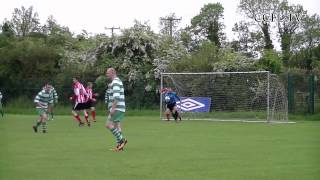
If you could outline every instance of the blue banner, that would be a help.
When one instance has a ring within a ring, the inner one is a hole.
[[[178,101],[177,104],[178,109],[183,112],[209,112],[210,110],[211,102],[211,98],[209,97],[180,97],[181,101]]]

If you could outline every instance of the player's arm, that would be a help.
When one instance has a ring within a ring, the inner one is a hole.
[[[57,103],[58,103],[58,95],[55,89],[53,87],[53,92],[54,102]]]
[[[75,96],[79,96],[80,92],[80,89],[78,88],[74,88],[74,94]]]
[[[69,100],[75,100],[76,99],[76,95],[71,95],[73,96],[69,97]]]
[[[100,95],[97,93],[92,93],[92,97],[95,98],[96,98]]]
[[[81,88],[81,92],[88,98],[90,99],[90,95],[84,87],[83,85]]]
[[[105,104],[107,105],[109,101],[109,97],[108,88],[105,92]]]
[[[176,93],[174,94],[176,99],[180,101],[182,100],[180,98]]]

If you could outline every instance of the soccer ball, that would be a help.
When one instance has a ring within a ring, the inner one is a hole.
[[[165,102],[169,102],[170,101],[170,97],[169,96],[165,96]]]

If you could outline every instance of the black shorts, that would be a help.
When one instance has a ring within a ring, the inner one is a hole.
[[[74,105],[73,110],[79,111],[82,110],[89,109],[90,108],[88,102],[84,103],[79,103]]]
[[[87,103],[88,108],[94,107],[94,102],[89,100]]]
[[[174,108],[176,105],[176,103],[171,103],[173,104],[167,104],[167,108],[172,112]]]

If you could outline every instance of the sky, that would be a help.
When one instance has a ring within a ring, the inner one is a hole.
[[[220,2],[224,8],[224,23],[226,27],[225,31],[229,40],[232,38],[232,28],[235,23],[243,19],[243,16],[238,13],[237,8],[240,0],[155,0],[0,0],[1,1],[6,1],[5,3],[1,3],[0,10],[0,24],[6,19],[10,20],[11,19],[14,8],[17,8],[33,6],[35,11],[38,13],[41,24],[44,24],[49,16],[53,15],[59,25],[68,26],[71,31],[77,34],[81,33],[83,29],[93,34],[104,33],[111,36],[111,31],[104,28],[116,27],[125,28],[132,27],[135,19],[144,22],[148,22],[154,32],[159,32],[159,18],[164,17],[174,12],[176,16],[182,18],[178,27],[184,27],[190,24],[192,18],[200,13],[201,8],[206,4]],[[308,11],[308,14],[312,14],[316,13],[320,15],[320,0],[288,0],[290,3],[303,5],[304,9]]]

